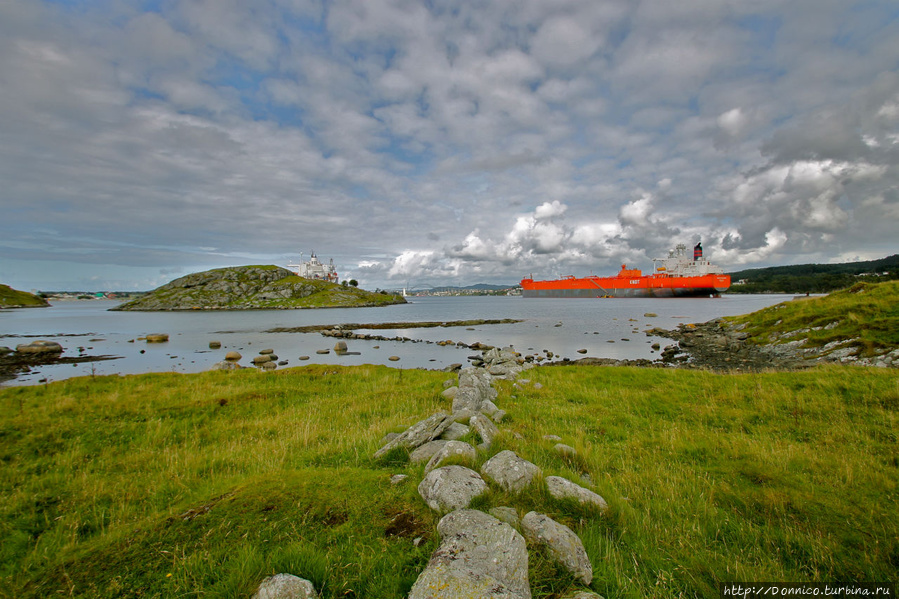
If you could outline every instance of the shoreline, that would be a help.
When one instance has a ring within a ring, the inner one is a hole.
[[[172,347],[149,352],[155,362],[136,363],[143,360],[131,346],[118,348],[113,345],[133,340],[127,337],[97,347],[96,353],[86,354],[82,347],[74,358],[58,354],[20,355],[6,347],[0,353],[0,383],[29,385],[55,379],[54,370],[63,378],[83,376],[86,368],[60,369],[55,366],[123,359],[123,363],[110,364],[97,369],[102,375],[169,371],[161,361],[170,359],[171,371],[201,372],[213,364],[193,354],[208,354],[207,339],[220,335],[234,335],[239,339],[223,340],[226,349],[253,352],[251,346],[275,345],[276,353],[286,357],[275,366],[286,366],[295,359],[304,361],[332,351],[305,337],[304,333],[317,333],[324,337],[377,343],[370,348],[379,351],[378,341],[420,344],[431,349],[400,349],[397,356],[387,356],[387,349],[363,358],[349,358],[345,364],[372,363],[395,367],[397,359],[411,358],[401,367],[435,371],[472,358],[470,354],[492,347],[513,347],[520,352],[520,360],[540,365],[616,366],[651,368],[701,369],[724,373],[803,370],[824,363],[886,367],[899,367],[899,351],[889,342],[874,351],[861,352],[860,331],[850,326],[835,330],[838,321],[851,324],[851,317],[825,313],[811,327],[789,320],[783,327],[777,327],[793,302],[783,302],[761,310],[787,310],[768,317],[764,327],[739,325],[746,318],[706,313],[706,323],[649,321],[639,330],[636,315],[617,325],[622,335],[645,335],[646,342],[620,337],[631,344],[623,351],[606,350],[592,337],[579,347],[575,335],[590,333],[591,325],[577,320],[577,311],[565,314],[574,326],[548,336],[543,333],[529,337],[519,331],[510,337],[484,325],[530,322],[531,312],[521,311],[526,318],[500,318],[519,314],[513,310],[488,309],[484,315],[499,317],[468,319],[465,311],[440,309],[415,312],[421,320],[308,325],[283,328],[276,318],[261,319],[249,331],[230,330],[231,321],[217,323],[202,331],[192,331],[199,341],[173,343]],[[3,337],[12,338],[103,337],[102,333],[82,332],[33,335],[26,328]],[[676,316],[685,313],[669,310],[661,317],[677,319],[696,318],[696,314]],[[456,328],[455,341],[442,338],[438,330]],[[536,326],[562,327],[562,320],[554,322],[544,317]],[[858,296],[856,291],[848,293],[851,301],[871,301],[869,294]],[[435,320],[434,316],[462,316],[456,320]],[[270,338],[273,333],[296,333],[299,337],[284,336]],[[441,353],[434,345],[453,349],[451,354]],[[605,340],[610,343],[617,342],[618,333]],[[810,305],[805,297],[796,298],[804,305]],[[656,313],[646,312],[643,317],[656,318]],[[345,355],[360,356],[355,350]],[[48,378],[40,368],[46,365]],[[554,339],[543,344],[542,338]]]
[[[9,381],[15,380],[21,375],[31,373],[31,368],[49,365],[61,365],[116,360],[121,356],[107,355],[81,355],[72,357],[59,354],[42,355],[38,354],[23,354],[13,351],[4,355],[0,355],[0,386]],[[46,378],[37,382],[45,382]]]
[[[811,360],[803,349],[795,346],[770,344],[758,345],[748,342],[749,335],[737,327],[718,318],[704,323],[679,325],[673,330],[654,328],[644,331],[644,335],[669,338],[675,343],[661,348],[661,357],[654,359],[624,359],[589,357],[574,359],[567,358],[539,360],[533,355],[521,355],[520,360],[539,366],[567,366],[591,367],[613,366],[643,368],[667,368],[710,371],[725,374],[771,371],[793,372],[808,369],[823,363],[852,363],[865,366],[874,366],[857,360],[850,362],[837,357],[819,356]],[[312,325],[301,327],[268,329],[263,333],[299,333],[320,332],[324,337],[375,340],[388,340],[378,335],[355,333],[354,330],[379,329],[452,327],[510,323],[521,321],[513,319],[478,319],[465,321],[433,321],[330,325]],[[0,356],[0,384],[17,379],[20,375],[29,374],[34,367],[116,360],[122,357],[113,355],[82,355],[71,357],[58,354],[22,354],[12,351]],[[485,351],[493,347],[476,341],[466,346],[475,351]],[[426,342],[422,340],[403,338],[407,342]],[[447,368],[422,369],[442,371]],[[21,335],[20,337],[41,337]]]

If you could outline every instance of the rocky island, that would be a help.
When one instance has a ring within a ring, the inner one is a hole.
[[[372,307],[406,303],[404,298],[394,294],[368,291],[327,281],[303,278],[284,268],[271,265],[261,265],[220,268],[188,275],[172,281],[137,299],[116,306],[111,310],[138,311],[228,310],[328,308],[339,307]]]

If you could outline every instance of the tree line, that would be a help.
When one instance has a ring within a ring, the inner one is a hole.
[[[899,279],[899,253],[878,260],[837,264],[807,264],[742,270],[729,273],[731,277],[731,286],[728,293],[826,293],[848,287],[860,280],[876,282]]]

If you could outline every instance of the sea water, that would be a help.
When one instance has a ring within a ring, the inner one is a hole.
[[[158,372],[196,372],[208,370],[230,350],[240,351],[244,366],[263,349],[273,349],[279,361],[287,360],[287,367],[308,364],[386,364],[399,368],[441,369],[453,363],[467,363],[467,358],[477,352],[455,343],[509,346],[524,354],[552,352],[556,359],[589,357],[623,359],[658,358],[652,344],[669,345],[671,340],[649,336],[644,331],[656,327],[673,330],[680,323],[702,322],[721,316],[744,314],[791,299],[792,295],[725,295],[719,298],[664,298],[547,299],[506,296],[411,297],[408,304],[374,308],[292,310],[155,312],[109,312],[116,302],[103,300],[61,301],[48,308],[0,311],[0,345],[11,347],[37,339],[57,340],[65,349],[63,356],[116,356],[110,360],[38,367],[3,385],[25,385],[77,376]],[[319,354],[318,350],[332,349],[336,340],[317,333],[271,333],[270,329],[329,324],[454,321],[476,319],[518,319],[517,323],[465,327],[403,328],[388,330],[355,330],[387,337],[407,337],[412,341],[347,340],[349,355]],[[168,333],[168,343],[147,343],[139,338],[151,333]],[[209,349],[209,341],[220,341],[221,349]],[[440,341],[453,341],[451,345],[436,345]],[[300,361],[299,356],[309,356],[309,361]]]

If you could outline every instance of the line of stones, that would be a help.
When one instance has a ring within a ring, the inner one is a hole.
[[[498,395],[492,384],[494,378],[517,379],[520,373],[531,366],[510,348],[484,351],[478,366],[461,369],[457,385],[448,387],[442,394],[452,400],[452,414],[438,412],[398,434],[389,434],[381,441],[385,444],[372,456],[378,460],[399,447],[411,452],[410,460],[415,463],[426,462],[424,478],[418,486],[419,494],[430,508],[444,515],[438,523],[439,545],[410,591],[409,599],[459,599],[475,597],[517,599],[530,599],[527,541],[545,548],[547,553],[586,586],[592,582],[592,567],[581,540],[571,529],[543,514],[531,510],[521,519],[512,507],[494,507],[487,513],[468,508],[471,501],[489,490],[485,478],[508,492],[520,493],[542,477],[541,468],[508,450],[499,452],[482,465],[480,473],[459,465],[440,466],[448,459],[476,460],[477,450],[470,444],[459,440],[473,430],[481,440],[477,449],[489,451],[506,413],[492,402]],[[253,599],[311,599],[317,597],[310,582],[289,574],[278,574],[263,581]],[[562,477],[549,476],[544,479],[549,494],[558,499],[571,498],[594,507],[601,513],[609,508],[601,496]],[[601,596],[581,590],[570,599],[594,599]],[[556,451],[572,454],[573,448],[558,443]],[[393,475],[390,481],[395,484],[402,483],[408,475]]]

